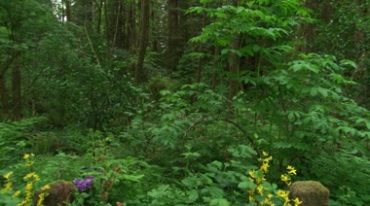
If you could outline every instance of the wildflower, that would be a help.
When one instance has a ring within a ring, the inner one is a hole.
[[[294,206],[300,206],[298,205],[302,204],[302,201],[299,200],[299,198],[296,198],[292,200],[294,202]]]
[[[289,165],[287,166],[288,174],[292,174],[296,175],[296,170],[293,166]]]
[[[267,157],[268,155],[268,153],[264,151],[262,151],[262,156]]]
[[[32,182],[30,182],[26,184],[26,196],[24,200],[16,206],[29,206],[32,201],[33,191],[33,186]]]
[[[280,178],[281,180],[289,186],[291,184],[290,181],[291,180],[289,175],[285,174],[282,174]]]
[[[255,170],[252,170],[248,172],[248,173],[251,178],[255,178]]]
[[[27,180],[34,181],[38,181],[40,179],[38,175],[34,172],[28,174],[23,178],[26,182]]]
[[[41,189],[43,191],[49,190],[51,188],[49,184],[44,185]]]
[[[12,171],[11,171],[6,174],[2,176],[6,179],[9,179],[10,177],[13,173]]]
[[[263,162],[261,166],[260,167],[261,171],[263,171],[265,173],[269,172],[268,171],[269,166],[268,162]]]
[[[254,196],[253,195],[249,195],[249,202],[255,202]]]
[[[283,199],[284,199],[285,203],[289,202],[289,196],[288,198],[289,192],[282,190],[278,190],[277,193],[277,195]]]
[[[81,192],[85,191],[87,188],[91,188],[92,187],[92,183],[94,178],[93,176],[90,176],[82,180],[75,179],[73,182]]]
[[[12,182],[7,182],[4,187],[1,191],[1,193],[4,193],[8,191],[11,191],[12,187]]]
[[[18,190],[15,192],[14,193],[12,197],[14,198],[20,196],[21,193],[20,190]]]
[[[256,188],[256,190],[261,196],[263,193],[264,187],[262,185],[258,185]]]
[[[27,161],[25,164],[25,166],[29,168],[30,167],[32,166],[34,162],[32,161]]]
[[[271,198],[274,196],[272,194],[268,194],[266,198],[262,201],[262,205],[275,206],[275,205],[276,204],[272,203]]]
[[[24,154],[23,158],[27,160],[28,159],[31,157],[35,156],[34,155],[33,153],[28,154],[27,152],[26,154]]]
[[[262,162],[262,165],[260,166],[260,170],[265,173],[269,172],[268,171],[269,166],[269,162],[272,160],[272,156],[270,156],[265,158],[264,158]]]
[[[48,194],[44,192],[43,192],[38,195],[37,206],[44,206],[43,203],[43,202],[45,198]]]

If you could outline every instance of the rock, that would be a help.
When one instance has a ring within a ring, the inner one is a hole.
[[[299,200],[303,203],[299,205],[302,206],[328,206],[329,204],[329,197],[330,193],[328,189],[319,182],[317,181],[299,181],[295,182],[291,185],[289,191],[290,189],[289,198],[292,199],[299,198]]]
[[[74,193],[76,190],[76,188],[73,183],[64,181],[58,181],[49,184],[50,188],[42,191],[38,191],[35,196],[35,204],[36,206],[39,199],[39,195],[44,192],[45,192],[49,195],[46,195],[44,200],[43,203],[44,206],[65,206],[66,202],[70,203],[75,199],[74,197]]]

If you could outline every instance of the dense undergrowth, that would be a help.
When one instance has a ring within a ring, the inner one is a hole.
[[[30,106],[22,110],[23,118],[11,121],[11,115],[1,117],[0,130],[0,172],[1,177],[0,205],[42,205],[48,187],[74,188],[75,200],[69,205],[151,205],[155,206],[184,205],[240,206],[245,205],[299,205],[299,199],[289,200],[287,190],[291,182],[299,180],[312,180],[319,181],[330,188],[330,206],[370,205],[369,183],[370,175],[370,111],[356,103],[358,99],[365,100],[350,92],[367,86],[362,82],[356,83],[353,74],[366,65],[340,58],[348,55],[331,55],[330,49],[315,53],[302,51],[301,32],[303,25],[318,23],[300,1],[239,1],[240,5],[228,4],[220,6],[213,1],[203,0],[187,11],[186,15],[201,16],[204,24],[201,33],[187,44],[175,71],[169,71],[161,66],[160,52],[148,51],[144,65],[148,81],[134,82],[131,73],[137,57],[124,50],[111,49],[102,36],[91,36],[95,42],[84,43],[87,29],[76,24],[45,21],[51,16],[44,16],[34,23],[43,35],[37,42],[13,43],[4,41],[0,49],[5,50],[23,48],[24,83],[23,100]],[[6,26],[0,26],[0,40],[4,40],[11,31]],[[12,8],[13,4],[0,3],[0,9]],[[319,41],[330,38],[321,33]],[[34,45],[43,49],[26,50]],[[7,55],[0,54],[1,60],[8,59]],[[44,7],[37,7],[41,11],[48,13]],[[109,59],[106,51],[113,52]],[[333,28],[327,27],[329,34]]]

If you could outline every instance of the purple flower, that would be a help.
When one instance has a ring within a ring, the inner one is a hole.
[[[77,179],[74,179],[73,183],[76,185],[79,190],[80,191],[82,192],[89,188],[89,190],[92,186],[92,184],[94,177],[91,175],[86,178],[81,180]]]

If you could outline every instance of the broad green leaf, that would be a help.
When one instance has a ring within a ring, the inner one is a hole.
[[[210,203],[211,206],[230,206],[230,204],[227,199],[222,198],[218,198],[216,199],[212,199]]]

